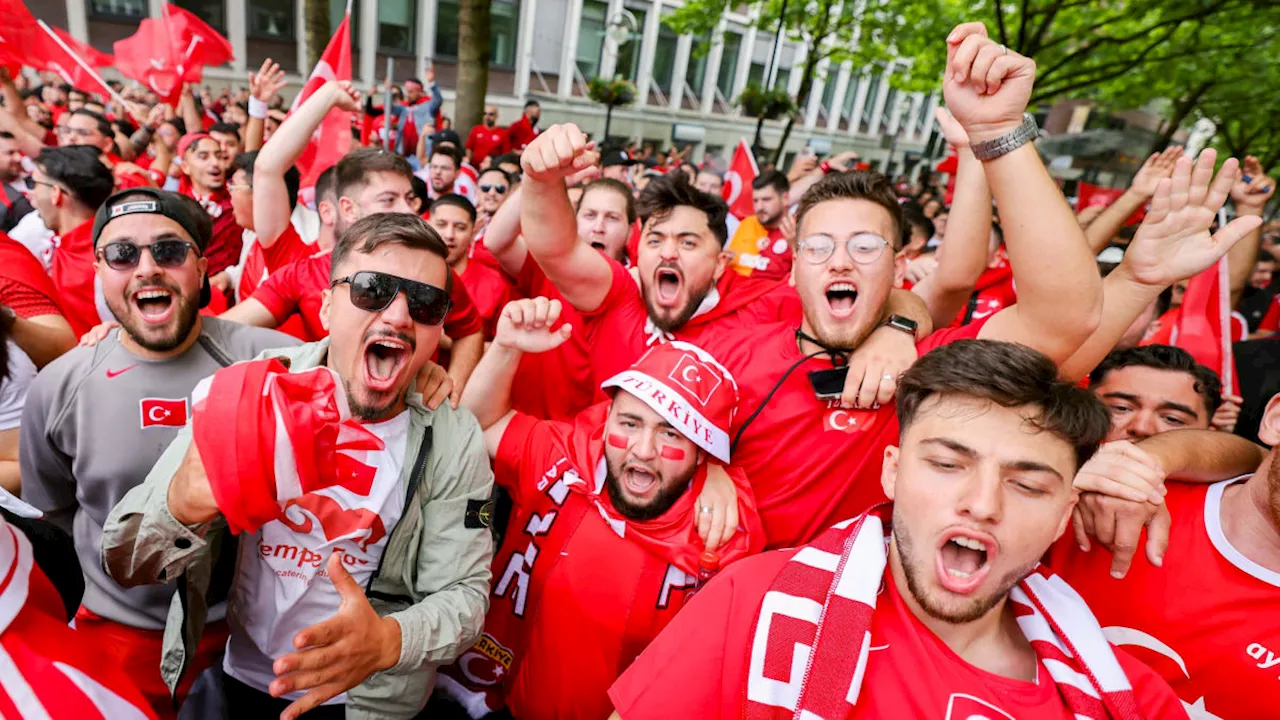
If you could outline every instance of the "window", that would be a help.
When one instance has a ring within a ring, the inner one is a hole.
[[[603,51],[608,4],[600,0],[584,0],[576,59],[577,66],[584,78],[589,79],[598,75]]]
[[[721,94],[727,99],[732,97],[733,84],[740,55],[742,38],[741,34],[726,32],[723,37],[723,44],[722,57],[717,79],[717,86]]]
[[[773,88],[787,91],[788,89],[792,72],[792,68],[788,67],[781,67],[777,69],[776,79]]]
[[[378,47],[382,52],[403,53],[409,54],[415,52],[416,24],[416,3],[411,0],[380,0],[377,5],[378,29]]]
[[[147,0],[92,0],[90,8],[93,14],[101,16],[112,16],[134,18],[141,18],[149,16],[149,9]]]
[[[875,100],[878,93],[881,80],[880,76],[872,76],[869,82],[868,89],[863,107],[863,112],[860,121],[863,125],[870,124],[874,109]]]
[[[354,69],[359,67],[359,58],[360,15],[358,5],[353,4],[349,27],[349,32],[353,50],[352,60]],[[338,27],[342,22],[345,14],[346,4],[344,0],[329,0],[330,38],[336,32]],[[325,40],[326,46],[329,41]]]
[[[514,0],[493,0],[490,7],[491,55],[490,59],[491,65],[497,66],[512,67],[515,61],[515,50],[519,12],[519,3]],[[437,7],[436,56],[456,59],[458,55],[459,0],[439,0]]]
[[[276,38],[290,40],[295,39],[294,20],[294,3],[290,0],[255,0],[252,5],[248,7],[248,35],[253,37]]]
[[[618,47],[615,68],[615,74],[626,78],[634,83],[638,81],[638,75],[642,41],[640,37],[633,36],[629,40]],[[628,7],[627,11],[635,17],[637,27],[642,33],[646,20],[646,11]]]
[[[652,75],[654,84],[664,93],[670,95],[672,91],[672,82],[674,71],[674,63],[678,38],[674,30],[664,22],[660,26],[657,42]]]
[[[858,87],[861,77],[859,76],[851,76],[845,95],[842,114],[846,119],[851,119],[851,117],[856,99]]]
[[[685,81],[693,93],[695,100],[699,99],[702,93],[710,47],[710,36],[704,35],[693,39],[686,69]]]
[[[764,83],[766,67],[764,63],[752,62],[749,69],[747,85],[755,85],[763,87]]]
[[[925,133],[929,130],[928,120],[929,108],[928,97],[924,96],[920,98],[918,106],[918,111],[914,126],[919,133]]]
[[[895,88],[890,87],[887,92],[884,104],[881,113],[881,128],[885,130],[889,128],[898,92]]]
[[[190,11],[212,27],[225,35],[226,31],[226,12],[222,0],[174,0],[174,4]]]
[[[838,73],[830,72],[825,79],[824,89],[821,101],[821,107],[826,113],[830,114],[835,91],[839,78]]]
[[[437,5],[436,39],[435,52],[437,56],[456,58],[458,54],[458,31],[459,5],[457,0],[440,0]]]

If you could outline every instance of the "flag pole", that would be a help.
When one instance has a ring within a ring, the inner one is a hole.
[[[392,115],[391,114],[392,104],[391,81],[393,73],[393,65],[394,59],[391,57],[387,57],[384,96],[384,105],[383,109],[384,115],[384,135],[383,140],[384,150],[389,152],[391,148]]]
[[[126,100],[107,84],[105,80],[85,61],[70,47],[42,20],[37,20],[38,24],[46,34],[58,44],[81,68],[92,76],[126,112],[129,112],[129,106]]]

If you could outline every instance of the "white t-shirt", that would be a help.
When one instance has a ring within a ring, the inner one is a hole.
[[[282,518],[268,523],[251,535],[241,536],[236,578],[229,606],[230,636],[224,661],[224,671],[241,682],[265,692],[275,676],[271,668],[275,659],[296,651],[292,639],[299,632],[336,614],[341,600],[325,569],[330,554],[341,550],[346,568],[358,585],[365,587],[380,562],[390,534],[402,515],[405,496],[399,485],[407,449],[409,414],[408,410],[389,420],[364,425],[384,442],[385,450],[369,453],[364,462],[377,468],[369,495],[362,496],[342,487],[325,488],[290,502]],[[325,704],[345,703],[345,692]],[[284,696],[293,701],[306,693],[299,691]]]
[[[27,355],[11,340],[7,340],[8,364],[8,375],[4,380],[0,380],[0,431],[11,430],[20,426],[23,408],[28,390],[36,375],[37,369]]]

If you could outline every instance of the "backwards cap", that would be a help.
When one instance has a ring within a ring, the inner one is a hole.
[[[730,442],[728,433],[738,404],[738,389],[733,375],[702,348],[685,342],[672,342],[653,347],[630,368],[603,383],[602,388],[619,388],[638,398],[666,420],[679,432],[708,453],[725,463],[730,461]]]
[[[207,212],[194,200],[177,193],[149,187],[138,187],[119,191],[110,196],[97,211],[92,228],[93,245],[96,250],[99,238],[106,225],[121,217],[136,214],[158,214],[172,219],[183,228],[202,252],[206,249],[212,237],[212,222]]]

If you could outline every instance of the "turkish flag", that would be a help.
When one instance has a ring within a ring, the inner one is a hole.
[[[111,97],[111,91],[92,68],[111,66],[115,62],[112,56],[98,51],[74,38],[64,30],[39,23],[39,31],[32,37],[28,47],[27,64],[41,70],[55,72],[66,82],[77,88],[98,93],[104,100]]]
[[[1218,372],[1224,389],[1235,395],[1239,395],[1235,377],[1231,330],[1230,284],[1226,257],[1192,278],[1186,289],[1175,329],[1173,344],[1186,350],[1200,363]]]
[[[141,427],[183,427],[187,420],[187,402],[185,398],[175,399],[153,398],[145,398],[140,400],[141,420]]]
[[[114,44],[117,68],[125,76],[143,83],[170,105],[176,105],[180,97],[183,83],[200,83],[204,65],[218,65],[231,61],[233,54],[229,41],[191,13],[166,2],[162,19],[147,18],[141,21],[135,34]]]
[[[351,113],[335,108],[329,111],[298,160],[297,165],[302,175],[301,188],[313,188],[318,177],[324,170],[333,165],[351,148]],[[291,112],[296,109],[329,80],[352,80],[352,70],[350,27],[350,17],[348,12],[337,29],[300,93],[295,97]]]
[[[34,18],[21,0],[0,0],[0,64],[9,70],[11,76],[15,78],[24,65],[28,64],[28,48],[41,32],[38,27]]]
[[[1115,202],[1124,193],[1124,189],[1114,188],[1107,188],[1080,181],[1077,186],[1077,195],[1076,212],[1078,213],[1088,208],[1096,206],[1106,207]],[[1140,208],[1124,222],[1128,225],[1141,222],[1145,215],[1145,208]]]
[[[752,152],[743,137],[736,148],[728,170],[725,175],[722,196],[728,204],[730,213],[741,220],[754,214],[752,199],[751,184],[758,175],[758,169]]]

